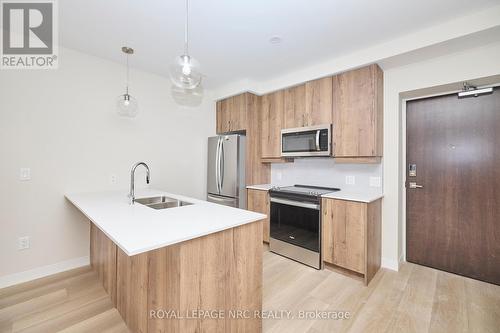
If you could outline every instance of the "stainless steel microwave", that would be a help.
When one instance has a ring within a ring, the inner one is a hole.
[[[331,152],[331,124],[325,124],[316,126],[285,129],[281,130],[281,156],[286,157],[299,157],[322,156],[330,156]]]

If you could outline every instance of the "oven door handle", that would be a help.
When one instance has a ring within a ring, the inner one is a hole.
[[[301,202],[299,201],[295,201],[278,198],[270,198],[270,201],[273,202],[282,204],[287,205],[299,207],[312,209],[316,210],[320,210],[320,205],[318,204]]]
[[[320,151],[320,132],[322,131],[318,130],[317,129],[315,141],[316,147],[316,151]]]

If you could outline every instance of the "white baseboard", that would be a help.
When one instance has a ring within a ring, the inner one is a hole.
[[[396,271],[400,270],[399,269],[399,264],[397,260],[386,258],[382,257],[381,262],[381,267]]]
[[[89,265],[90,263],[90,259],[88,255],[83,257],[75,258],[53,264],[21,272],[3,276],[0,277],[0,289],[3,288],[33,280],[51,275],[65,271]]]

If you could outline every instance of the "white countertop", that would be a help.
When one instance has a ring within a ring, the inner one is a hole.
[[[72,203],[129,256],[138,254],[231,228],[260,220],[266,217],[265,215],[244,210],[220,205],[152,189],[136,190],[136,199],[140,198],[164,195],[176,199],[193,203],[193,205],[157,210],[138,203],[130,206],[126,190],[91,193],[67,194],[66,198]]]
[[[334,192],[327,194],[323,195],[322,198],[329,198],[343,200],[361,202],[366,203],[370,203],[384,197],[382,193],[373,193],[367,192],[369,193],[359,192],[352,192],[344,190],[339,190],[341,191]]]
[[[249,189],[260,190],[266,191],[268,191],[274,186],[271,184],[261,184],[259,185],[250,185],[245,188]]]
[[[359,192],[344,190],[339,191],[330,193],[322,196],[324,198],[329,198],[343,200],[361,202],[365,203],[369,203],[377,200],[384,197],[383,193],[367,192]],[[256,185],[247,186],[247,189],[251,189],[267,191],[277,185],[269,184],[262,184]],[[280,187],[284,187],[281,184]]]

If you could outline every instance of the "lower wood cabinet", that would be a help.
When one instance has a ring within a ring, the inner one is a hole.
[[[367,285],[380,267],[381,257],[381,199],[370,203],[365,203],[334,199],[322,199],[322,258],[325,263],[330,264],[362,274]]]
[[[268,215],[267,217],[263,222],[263,241],[269,243],[270,231],[270,221],[269,223],[270,207],[269,196],[267,191],[261,190],[247,189],[247,206],[248,210]]]

